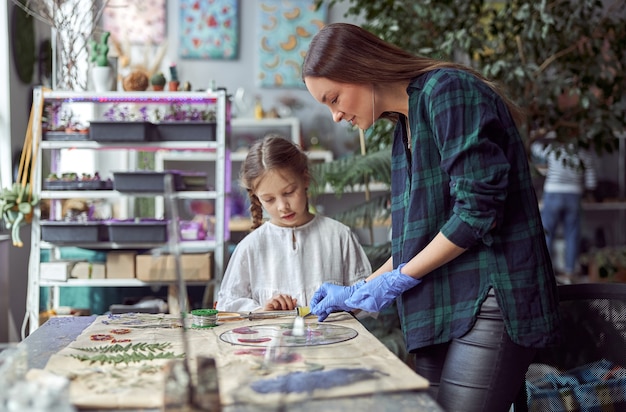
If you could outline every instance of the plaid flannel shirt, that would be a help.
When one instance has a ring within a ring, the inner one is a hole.
[[[440,232],[456,245],[467,249],[462,255],[425,276],[421,285],[404,293],[399,300],[399,311],[408,350],[444,342],[462,336],[470,330],[489,289],[493,288],[502,311],[507,331],[513,341],[524,346],[543,347],[558,341],[558,302],[555,281],[542,227],[537,199],[533,186],[523,142],[505,102],[488,86],[470,73],[454,69],[439,69],[425,74],[413,80],[408,87],[411,140],[409,147],[403,115],[396,127],[392,150],[392,250],[394,267],[407,262],[419,252]]]

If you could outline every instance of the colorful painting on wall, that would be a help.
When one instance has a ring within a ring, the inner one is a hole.
[[[301,64],[311,39],[326,22],[327,8],[324,4],[317,10],[315,6],[315,0],[260,0],[258,36],[260,43],[259,49],[260,51],[258,80],[260,87],[297,88],[304,88],[301,78]]]
[[[238,59],[239,27],[239,0],[215,0],[211,1],[189,0],[179,0],[180,7],[179,54],[181,58],[198,59]]]
[[[147,0],[135,2],[110,2],[104,9],[102,18],[103,20],[103,30],[111,32],[112,40],[122,43],[137,44],[160,44],[165,41],[166,33],[166,0]]]

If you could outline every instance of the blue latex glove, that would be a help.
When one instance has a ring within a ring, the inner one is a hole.
[[[386,307],[392,304],[398,296],[422,282],[420,279],[416,279],[400,272],[402,268],[406,264],[401,264],[395,269],[389,272],[384,273],[369,281],[365,285],[354,292],[344,303],[349,307],[359,309],[369,312],[379,312]]]
[[[309,304],[312,313],[318,316],[318,321],[324,321],[332,312],[343,311],[349,311],[353,309],[345,304],[345,301],[358,289],[365,284],[364,279],[351,286],[341,286],[329,283],[323,283],[313,296]]]

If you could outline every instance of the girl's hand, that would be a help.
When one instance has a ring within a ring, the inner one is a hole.
[[[278,310],[293,310],[296,308],[297,300],[288,295],[279,294],[274,296],[265,303],[263,310],[267,311]]]

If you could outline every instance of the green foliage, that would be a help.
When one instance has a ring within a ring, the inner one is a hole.
[[[391,157],[391,149],[387,148],[376,152],[372,152],[368,155],[354,155],[345,157],[332,162],[314,164],[313,169],[315,178],[322,182],[330,184],[335,190],[335,192],[341,194],[345,189],[349,190],[355,186],[373,182],[381,182],[386,184],[390,184],[390,179],[391,167],[390,163]],[[318,193],[320,188],[316,186],[314,193]]]
[[[15,181],[11,187],[0,190],[0,211],[5,227],[11,230],[12,241],[14,246],[22,247],[23,243],[20,237],[19,228],[27,223],[29,218],[32,216],[33,208],[38,204],[39,200],[36,196],[32,195],[30,191],[30,184],[26,182],[25,186]]]
[[[100,36],[100,40],[99,42],[94,39],[92,39],[89,43],[91,51],[90,61],[95,63],[97,66],[104,67],[108,66],[108,55],[109,51],[108,40],[110,36],[110,32],[105,32]]]
[[[338,3],[350,3],[345,15],[363,22],[361,26],[390,42],[415,54],[469,64],[500,85],[508,95],[526,114],[526,123],[521,125],[521,132],[527,141],[544,136],[554,130],[558,140],[593,149],[599,154],[615,150],[617,146],[616,134],[626,130],[626,53],[622,50],[626,40],[626,0],[558,0],[550,2],[543,0],[512,0],[504,2],[481,0],[318,0],[317,4],[325,3],[330,7]],[[366,167],[366,163],[374,160],[375,152],[390,146],[392,125],[380,121],[367,131],[367,154],[365,158],[358,156],[315,167],[319,183],[330,183],[338,195],[351,188],[362,172],[361,183],[375,179],[385,182],[389,174],[381,173],[376,166]],[[334,218],[359,221],[357,214],[361,207]]]
[[[163,73],[162,72],[158,72],[151,76],[150,82],[152,85],[163,86],[166,84],[166,79]]]
[[[354,155],[345,157],[332,162],[324,163],[316,163],[310,166],[316,184],[309,187],[312,197],[319,195],[329,185],[334,191],[338,199],[344,192],[357,191],[364,191],[368,193],[371,184],[382,184],[389,187],[391,178],[391,150],[388,145],[383,148],[377,148],[365,155]],[[358,227],[372,228],[376,222],[388,222],[389,214],[390,193],[386,191],[381,195],[374,197],[354,207],[332,217],[353,228]],[[380,245],[371,245],[365,250],[373,267],[380,266],[390,255],[390,244],[386,242]]]
[[[359,16],[366,20],[362,26],[383,38],[409,51],[431,57],[457,61],[471,65],[502,86],[514,102],[526,111],[528,119],[522,130],[526,136],[541,137],[551,130],[555,131],[559,140],[573,142],[593,149],[600,154],[613,151],[617,144],[615,133],[624,131],[626,124],[626,98],[624,93],[626,57],[622,47],[626,42],[626,0],[602,1],[598,0],[558,1],[515,0],[500,2],[480,0],[347,0],[350,4],[345,16]],[[319,3],[335,4],[346,0],[320,1]]]
[[[81,361],[104,364],[122,364],[139,363],[137,362],[159,359],[167,359],[184,358],[184,354],[177,354],[167,350],[171,345],[171,343],[141,343],[122,345],[118,343],[94,347],[77,348],[78,350],[97,354],[92,355],[88,355],[76,354],[71,356]]]

